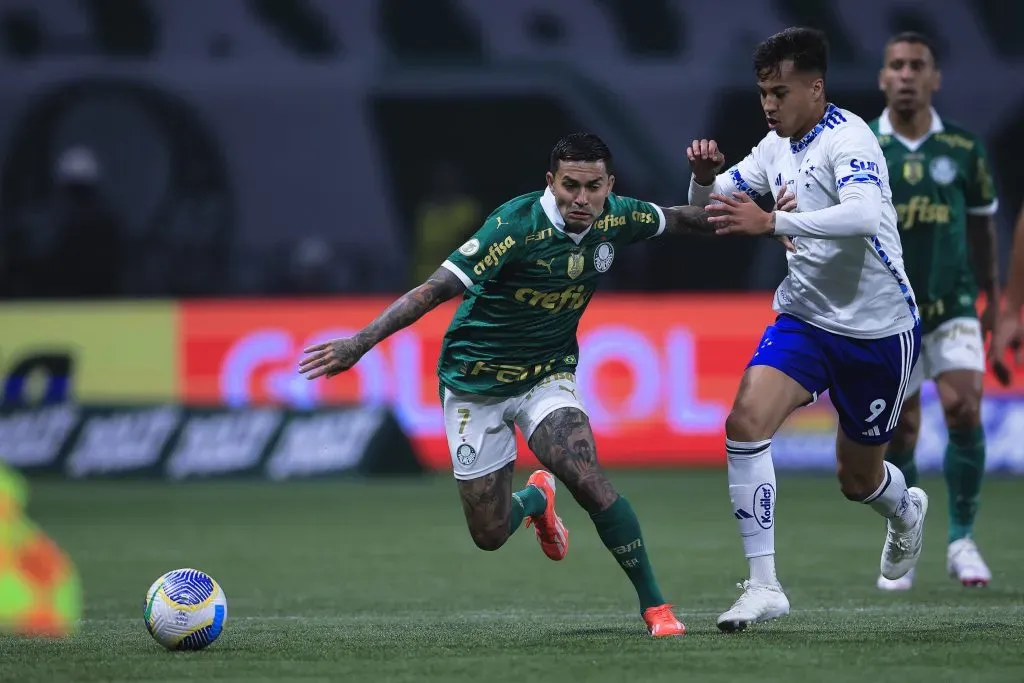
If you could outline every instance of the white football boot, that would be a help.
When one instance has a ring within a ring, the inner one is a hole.
[[[736,632],[744,630],[749,624],[768,621],[788,615],[790,611],[790,604],[784,592],[778,584],[772,585],[753,583],[747,579],[737,586],[744,591],[731,608],[720,616],[717,621],[719,629],[725,632]]]
[[[950,576],[959,580],[962,585],[970,587],[980,587],[987,586],[991,579],[991,573],[973,540],[969,536],[950,543],[947,550],[947,570]]]
[[[928,496],[923,490],[917,487],[910,487],[908,491],[909,505],[915,505],[918,509],[919,513],[917,522],[908,530],[904,532],[900,532],[893,529],[891,520],[887,521],[887,536],[883,549],[880,563],[881,575],[885,578],[891,580],[900,579],[915,567],[921,553],[923,541],[924,525],[928,507]]]
[[[876,584],[878,589],[888,591],[906,591],[912,588],[916,568],[913,568],[899,579],[891,580],[879,574]]]

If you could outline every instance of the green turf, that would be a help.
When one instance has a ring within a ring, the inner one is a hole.
[[[991,588],[968,591],[945,576],[945,497],[940,479],[924,481],[932,497],[927,539],[915,589],[909,594],[881,594],[874,588],[884,524],[870,509],[843,500],[832,478],[780,476],[777,543],[780,575],[795,610],[789,618],[735,635],[719,634],[714,618],[734,601],[745,566],[722,472],[611,473],[640,516],[662,587],[690,629],[686,638],[655,641],[646,635],[631,588],[581,512],[566,495],[560,507],[572,534],[568,559],[554,564],[542,556],[530,530],[522,530],[496,554],[477,551],[466,534],[453,482],[446,476],[415,482],[214,483],[174,484],[35,482],[30,511],[77,560],[85,583],[88,616],[79,634],[61,643],[0,639],[0,681],[393,681],[497,682],[580,681],[857,681],[1024,681],[1024,536],[1021,532],[1020,480],[986,481],[978,540],[996,574]],[[227,591],[229,614],[224,635],[204,653],[168,653],[150,639],[141,620],[144,591],[161,573],[185,565],[209,571]]]

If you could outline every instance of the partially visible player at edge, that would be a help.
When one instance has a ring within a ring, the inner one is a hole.
[[[824,35],[815,29],[788,28],[757,46],[753,61],[763,109],[770,131],[748,156],[720,175],[715,175],[725,162],[714,140],[694,140],[688,153],[693,171],[689,195],[692,204],[716,203],[707,207],[720,234],[789,236],[797,249],[788,255],[788,274],[776,291],[773,308],[779,316],[766,331],[745,372],[726,425],[729,492],[751,573],[738,600],[717,619],[720,630],[732,631],[789,614],[790,604],[776,577],[774,537],[776,478],[771,455],[771,438],[790,414],[828,390],[839,417],[836,452],[840,489],[849,500],[867,504],[889,522],[880,562],[881,574],[896,580],[914,567],[920,555],[928,500],[921,488],[908,488],[901,470],[883,459],[920,346],[920,324],[912,289],[903,271],[900,242],[884,158],[873,133],[860,117],[827,101],[825,90],[828,47]],[[752,198],[787,187],[796,192],[797,212],[763,212]]]
[[[956,124],[940,118],[931,101],[942,80],[932,43],[920,33],[908,32],[891,37],[886,46],[878,83],[888,102],[880,117],[871,123],[887,161],[900,228],[906,272],[915,287],[922,323],[922,351],[911,376],[900,417],[885,459],[900,467],[909,486],[917,485],[918,473],[914,458],[921,419],[920,389],[925,380],[934,379],[949,433],[943,465],[949,500],[947,572],[966,586],[984,586],[992,576],[972,537],[985,465],[985,438],[981,418],[982,385],[986,366],[984,338],[996,328],[999,294],[994,216],[999,206],[983,140]],[[913,586],[914,570],[893,581],[879,575],[877,585],[882,590],[907,590]],[[986,308],[979,321],[976,305],[979,287],[986,295]],[[999,361],[993,364],[1002,383],[1009,382],[1009,372]]]
[[[358,334],[307,348],[299,370],[310,378],[329,377],[352,367],[372,347],[448,299],[461,295],[463,299],[444,337],[438,365],[441,400],[452,463],[470,533],[478,548],[498,550],[524,521],[532,523],[543,551],[552,561],[565,558],[569,533],[555,511],[555,475],[590,515],[600,537],[634,585],[649,632],[654,637],[684,635],[685,627],[672,612],[657,584],[638,521],[627,499],[618,493],[600,469],[589,418],[579,396],[574,373],[578,360],[577,325],[602,277],[612,266],[619,248],[663,234],[707,230],[706,215],[700,206],[665,208],[612,193],[611,152],[596,134],[574,134],[560,140],[551,151],[546,189],[517,197],[497,208],[470,240],[457,249],[427,281],[403,296]],[[535,470],[524,489],[512,494],[516,442],[514,425],[519,427],[536,457],[549,471]]]
[[[1017,219],[1009,264],[1004,306],[1000,313],[1000,318],[989,347],[989,358],[992,363],[1004,362],[1007,350],[1012,348],[1015,352],[1017,366],[1024,364],[1024,327],[1021,320],[1021,315],[1024,310],[1024,205],[1022,205]]]

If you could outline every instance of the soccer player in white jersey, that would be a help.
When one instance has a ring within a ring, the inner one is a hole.
[[[891,200],[887,168],[876,137],[861,118],[828,102],[825,91],[828,46],[821,31],[791,27],[767,39],[754,52],[754,66],[762,105],[770,131],[745,159],[718,175],[725,162],[714,140],[694,140],[688,154],[693,172],[689,192],[691,205],[707,204],[718,234],[770,235],[791,240],[796,250],[787,254],[788,274],[774,295],[775,323],[768,327],[743,376],[726,426],[729,493],[751,573],[737,602],[717,619],[719,628],[729,632],[789,614],[790,604],[776,576],[774,538],[776,478],[771,455],[771,439],[789,415],[827,391],[840,419],[835,453],[841,490],[849,500],[866,504],[888,520],[880,567],[884,577],[899,578],[915,566],[921,551],[928,497],[918,488],[908,489],[900,469],[884,460],[885,449],[896,425],[906,386],[919,353],[921,332],[913,291],[904,274],[896,213]],[[752,199],[786,189],[796,193],[796,211],[763,211]]]

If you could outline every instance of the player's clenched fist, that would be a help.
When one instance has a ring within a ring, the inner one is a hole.
[[[698,183],[708,185],[714,181],[715,177],[724,164],[725,156],[720,152],[716,140],[694,139],[687,151],[687,155],[693,173]]]
[[[303,351],[307,356],[301,360],[299,370],[300,374],[307,374],[307,379],[311,380],[322,376],[331,377],[347,370],[356,364],[366,351],[362,342],[353,337],[336,339],[323,343],[307,347]]]

